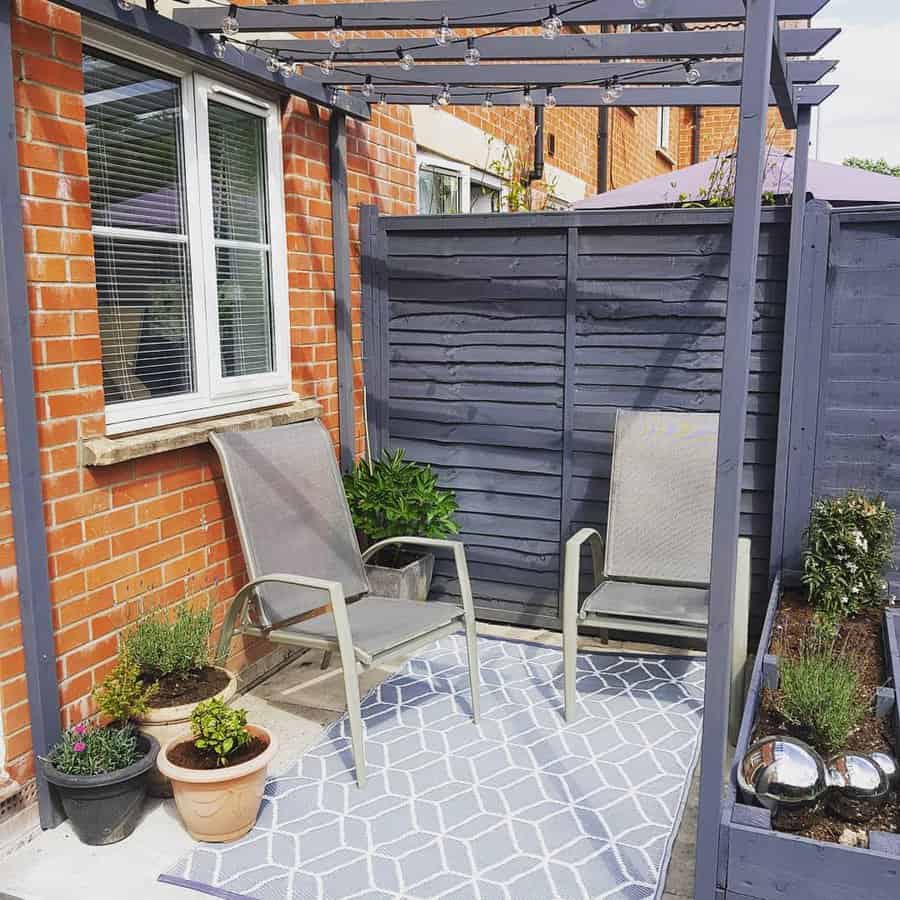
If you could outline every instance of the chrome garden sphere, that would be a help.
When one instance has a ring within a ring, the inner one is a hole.
[[[829,774],[821,757],[810,747],[801,741],[788,736],[768,736],[752,745],[743,758],[737,774],[740,789],[772,812],[773,825],[781,830],[801,830],[809,825],[820,810],[823,798],[830,785]]]
[[[861,823],[868,820],[881,808],[889,796],[891,788],[890,778],[873,757],[847,753],[835,756],[828,761],[829,779],[833,788],[828,794],[828,803],[831,809],[845,821]],[[884,754],[878,754],[889,760]]]

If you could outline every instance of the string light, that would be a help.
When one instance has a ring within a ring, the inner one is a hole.
[[[222,60],[226,57],[226,42],[227,40],[224,35],[220,35],[218,40],[214,46],[214,55],[217,59]]]
[[[547,19],[542,20],[541,27],[541,31],[542,37],[548,40],[552,40],[558,37],[563,27],[563,23],[558,14],[556,5],[550,5]]]
[[[690,60],[684,64],[686,73],[687,81],[690,85],[697,85],[702,79],[702,75],[694,60]]]
[[[333,104],[337,104],[343,92],[339,87],[333,87],[330,94],[330,102]]]
[[[454,32],[449,23],[449,19],[447,15],[443,16],[440,24],[435,33],[435,43],[439,46],[443,46],[449,43],[454,37]]]
[[[545,102],[544,104],[546,108],[551,109],[557,107],[558,103],[557,99],[555,95],[552,87],[547,88]]]
[[[464,55],[464,61],[466,65],[472,66],[476,66],[480,63],[481,57],[481,53],[475,43],[475,39],[470,36],[467,40],[467,48]]]
[[[396,54],[400,62],[400,68],[404,71],[409,71],[413,69],[415,65],[415,59],[408,51],[404,51],[402,47],[398,46],[396,49]]]
[[[319,66],[321,72],[325,75],[330,75],[334,73],[335,69],[335,54],[333,51],[329,56],[329,57],[320,61]]]
[[[333,48],[338,49],[344,45],[346,38],[346,34],[343,27],[343,21],[342,16],[336,16],[334,20],[334,26],[329,31],[327,35],[329,43]]]
[[[494,102],[491,94],[486,94],[482,102],[481,106],[486,109],[490,109],[494,107]]]
[[[520,108],[525,110],[534,108],[534,101],[530,86],[525,86],[523,95],[520,104]]]
[[[431,103],[431,107],[436,110],[440,109],[440,104],[436,95],[432,95]]]
[[[449,84],[444,83],[442,90],[438,97],[438,102],[440,106],[446,106],[450,104],[451,98],[451,94]]]
[[[372,76],[367,73],[362,90],[363,96],[370,100],[375,94]]]
[[[634,6],[638,9],[642,10],[647,8],[649,4],[649,0],[633,0]]]
[[[280,69],[280,61],[276,53],[267,57],[265,64],[267,69],[270,73],[274,73]]]
[[[229,7],[227,15],[223,18],[221,30],[224,35],[231,37],[237,34],[240,30],[240,26],[237,17],[237,5],[233,3]]]
[[[129,0],[117,0],[117,5],[119,9],[126,12],[130,12],[133,8],[134,4]]]

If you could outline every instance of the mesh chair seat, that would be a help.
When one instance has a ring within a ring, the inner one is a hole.
[[[369,595],[347,605],[347,611],[354,645],[372,658],[463,618],[465,610],[452,604],[437,602],[415,602]],[[317,617],[276,629],[275,632],[292,633],[337,642],[333,616],[328,612]]]
[[[664,585],[635,582],[605,581],[588,596],[582,607],[581,616],[588,623],[592,615],[663,622],[672,622],[705,630],[708,620],[709,589],[677,585]]]

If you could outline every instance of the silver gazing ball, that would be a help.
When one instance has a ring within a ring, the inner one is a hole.
[[[883,752],[872,752],[869,757],[884,773],[892,787],[897,786],[900,782],[900,770],[896,759],[888,754]]]
[[[867,821],[882,807],[890,794],[891,784],[888,776],[872,757],[847,753],[838,755],[829,760],[828,765],[830,779],[833,790],[829,792],[828,803],[831,809],[844,820],[859,823]]]
[[[773,826],[779,830],[797,831],[808,827],[821,810],[824,796],[830,785],[829,774],[821,757],[810,747],[801,741],[788,736],[768,736],[752,745],[742,759],[738,772],[738,781],[741,791],[771,811]]]

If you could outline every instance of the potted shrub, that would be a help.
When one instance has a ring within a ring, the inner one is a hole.
[[[78,838],[86,844],[99,845],[118,842],[132,833],[139,819],[148,788],[147,778],[155,763],[160,746],[154,738],[137,731],[131,718],[145,709],[154,688],[142,685],[138,679],[138,668],[124,654],[95,695],[102,714],[113,721],[103,726],[82,722],[66,730],[41,763],[48,782],[54,785]]]
[[[411,536],[441,539],[459,531],[453,517],[457,508],[454,492],[439,488],[436,477],[429,466],[406,461],[402,448],[392,452],[385,451],[379,461],[360,460],[352,472],[345,476],[345,488],[355,527],[365,547],[390,537]],[[384,548],[367,563],[367,574],[373,593],[382,596],[421,601],[427,600],[434,569],[434,555],[397,545]]]
[[[227,669],[209,665],[209,644],[213,620],[208,609],[192,610],[183,605],[171,621],[158,613],[138,623],[124,638],[124,650],[139,668],[141,682],[156,687],[146,710],[136,717],[142,732],[155,738],[161,747],[172,737],[185,731],[199,702],[215,697],[228,701],[236,692],[236,679]],[[166,779],[156,769],[150,775],[150,793],[155,796],[169,797],[173,794]]]
[[[261,803],[268,766],[277,751],[275,736],[262,726],[247,725],[246,710],[229,708],[219,697],[198,704],[191,717],[192,735],[183,734],[170,739],[159,752],[158,768],[171,782],[177,807],[185,827],[194,839],[209,842],[231,842],[249,832],[255,823]]]

